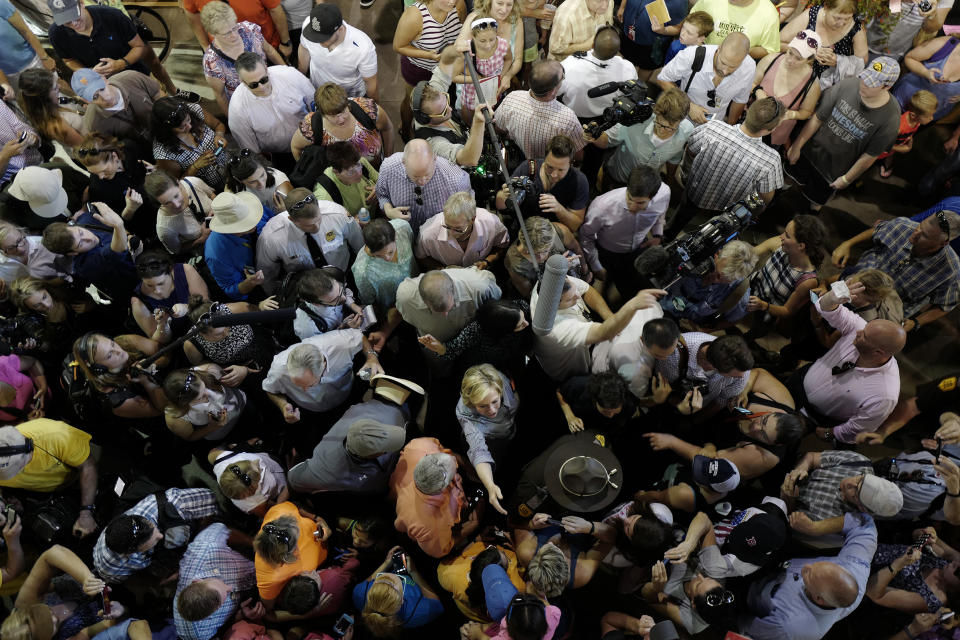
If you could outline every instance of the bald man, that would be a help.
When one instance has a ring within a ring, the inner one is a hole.
[[[621,82],[638,78],[637,72],[632,63],[619,55],[621,42],[619,31],[612,26],[603,28],[596,34],[593,49],[581,55],[568,56],[561,62],[565,73],[560,92],[560,100],[572,109],[578,118],[584,121],[599,117],[605,108],[610,106],[619,93],[593,98],[587,97],[587,91],[592,88],[610,82]]]
[[[722,118],[727,114],[727,123],[734,124],[738,121],[749,97],[756,68],[756,62],[749,57],[750,41],[743,33],[733,32],[726,36],[720,45],[703,45],[699,47],[690,46],[679,52],[660,72],[655,81],[665,90],[675,85],[688,94],[691,101],[689,119],[696,124],[701,124],[711,117]],[[705,52],[699,70],[694,71],[697,50]]]
[[[467,268],[454,268],[431,271],[415,278],[408,278],[398,285],[396,307],[402,319],[416,328],[420,337],[430,335],[442,342],[450,340],[474,318],[477,309],[487,300],[500,298],[501,292],[492,273],[471,267]]]
[[[429,218],[443,211],[445,202],[454,193],[462,191],[473,193],[468,174],[462,169],[445,158],[437,157],[426,140],[414,139],[407,143],[403,152],[390,155],[381,165],[376,187],[376,192],[381,208],[389,219],[403,219],[409,222],[416,234],[420,225]]]
[[[851,297],[838,298],[835,292],[829,291],[818,300],[815,307],[829,324],[841,332],[841,337],[827,353],[812,364],[798,371],[787,384],[803,413],[816,423],[818,437],[829,442],[837,441],[853,444],[858,433],[877,430],[897,404],[900,387],[899,369],[894,356],[902,350],[906,340],[906,333],[900,325],[888,320],[878,319],[867,322],[844,305]],[[849,284],[850,297],[862,293],[864,288],[862,283]]]
[[[844,516],[843,528],[844,544],[837,557],[802,558],[790,560],[786,568],[750,585],[746,602],[752,616],[741,621],[739,632],[755,640],[820,640],[836,622],[844,618],[860,604],[870,573],[870,564],[877,547],[877,530],[870,515],[849,513]]]

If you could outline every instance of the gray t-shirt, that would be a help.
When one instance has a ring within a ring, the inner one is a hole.
[[[694,564],[682,563],[674,563],[669,566],[670,575],[663,592],[672,598],[674,604],[678,607],[681,621],[688,634],[695,635],[708,628],[709,624],[702,619],[692,608],[692,604],[684,590],[684,584],[697,575],[697,565],[695,560],[691,559]]]
[[[890,148],[896,140],[899,127],[900,109],[896,100],[891,97],[885,105],[875,108],[864,106],[859,94],[859,78],[853,77],[840,81],[825,92],[815,113],[822,123],[816,134],[804,147],[803,154],[829,183],[848,171],[862,154],[877,156]]]
[[[899,60],[912,48],[914,39],[922,27],[925,18],[920,14],[919,3],[908,0],[902,0],[900,13],[889,13],[885,16],[871,20],[866,29],[866,33],[869,51],[875,55],[887,55]],[[939,0],[936,4],[937,10],[953,8],[954,0]]]

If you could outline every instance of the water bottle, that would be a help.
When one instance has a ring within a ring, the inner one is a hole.
[[[362,207],[358,213],[358,220],[360,224],[365,224],[369,223],[371,218],[369,211],[366,207]]]

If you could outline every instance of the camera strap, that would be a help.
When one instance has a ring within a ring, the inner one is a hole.
[[[684,94],[688,92],[693,79],[702,69],[705,59],[706,51],[706,47],[702,45],[696,47],[696,49],[690,75],[683,90]]]

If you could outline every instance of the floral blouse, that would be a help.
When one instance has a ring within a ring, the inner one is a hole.
[[[235,60],[222,56],[214,50],[213,45],[206,49],[203,59],[203,70],[204,76],[219,79],[224,83],[226,96],[228,103],[234,91],[241,83],[235,67]],[[264,39],[260,25],[245,21],[237,23],[239,34],[243,42],[245,52],[252,52],[257,54],[266,61],[263,50]]]
[[[383,158],[383,145],[380,133],[376,128],[369,130],[364,128],[358,121],[355,125],[353,136],[345,141],[350,142],[362,156],[377,167]],[[359,105],[372,121],[376,122],[378,115],[378,106],[373,99],[362,97],[348,98]],[[311,112],[306,115],[300,124],[300,133],[308,140],[314,143],[314,136],[312,128],[312,119],[315,112]],[[324,127],[323,138],[321,144],[325,146],[341,140],[330,134],[329,130]]]

